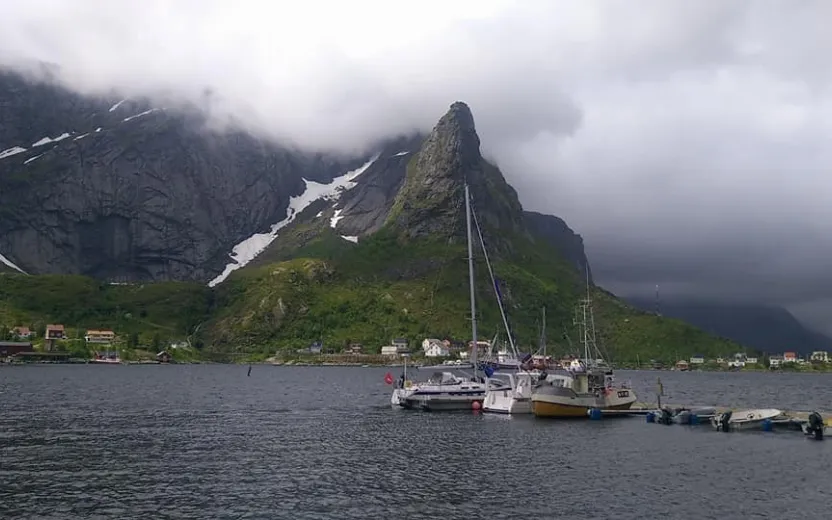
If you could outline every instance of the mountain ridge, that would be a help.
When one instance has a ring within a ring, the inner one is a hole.
[[[548,337],[555,338],[572,326],[574,306],[584,294],[589,268],[580,237],[559,218],[523,211],[515,192],[496,167],[482,158],[469,109],[464,104],[454,103],[416,150],[386,149],[355,181],[356,185],[333,200],[309,207],[286,227],[262,255],[217,286],[216,296],[222,311],[210,322],[211,343],[226,348],[240,344],[272,344],[289,349],[297,337],[316,338],[338,346],[360,341],[378,345],[397,337],[441,336],[467,338],[467,265],[460,188],[466,181],[474,193],[473,207],[483,224],[484,237],[512,328],[524,349],[537,343],[540,307],[547,306]],[[686,348],[724,354],[737,348],[732,342],[710,336],[677,320],[659,318],[636,310],[605,291],[593,288],[601,337],[616,357],[661,358]],[[476,253],[476,289],[483,334],[490,336],[501,330],[493,287],[488,280],[481,254]],[[369,227],[357,225],[345,207],[360,207],[363,190],[363,184],[400,188],[393,203],[376,212]],[[571,352],[574,348],[568,342],[553,341],[552,348]],[[571,251],[562,252],[564,236],[571,242]],[[348,228],[355,236],[343,235]]]
[[[730,338],[737,342],[770,354],[780,354],[789,350],[807,354],[815,350],[832,350],[832,338],[806,327],[786,309],[781,307],[742,302],[721,302],[695,298],[674,298],[664,297],[660,303],[659,308],[662,314],[688,322],[708,332]],[[637,307],[647,311],[656,311],[656,301],[643,297],[627,297],[624,299]]]
[[[298,342],[319,339],[339,345],[360,341],[376,348],[396,335],[468,337],[467,264],[460,187],[467,181],[512,328],[524,346],[537,342],[539,309],[546,305],[550,339],[572,327],[572,313],[590,272],[581,237],[558,217],[525,211],[498,167],[483,158],[470,107],[454,102],[430,133],[392,137],[362,156],[348,157],[296,152],[242,133],[206,132],[198,114],[118,99],[85,100],[50,86],[51,103],[62,106],[59,119],[37,116],[30,129],[5,132],[11,141],[0,140],[1,149],[26,148],[0,159],[0,251],[37,276],[27,278],[38,289],[26,297],[24,275],[5,274],[0,277],[0,319],[27,322],[62,320],[79,326],[124,328],[135,333],[190,337],[213,353],[299,347]],[[659,318],[640,312],[593,286],[601,339],[617,357],[661,358],[673,342],[706,353],[734,350],[735,344],[708,335],[677,320]],[[484,335],[501,329],[494,293],[480,254],[476,260],[478,306]],[[19,106],[27,88],[11,89],[15,95],[2,96],[22,80],[0,72],[0,98]],[[255,235],[265,235],[261,252],[243,262],[241,249],[233,250]],[[10,125],[25,126],[27,110],[39,109],[39,103],[22,103]],[[186,315],[178,316],[176,304],[156,308],[154,302],[177,302],[193,297]],[[49,147],[45,155],[33,148],[38,136],[62,137],[39,145]],[[231,266],[235,268],[212,289],[204,286]],[[154,316],[159,325],[165,312],[171,314],[162,330],[141,316]],[[38,273],[82,273],[96,278],[50,275]],[[42,125],[63,121],[60,133]],[[68,301],[86,301],[84,308],[67,307]],[[573,347],[555,340],[553,347],[569,350]]]

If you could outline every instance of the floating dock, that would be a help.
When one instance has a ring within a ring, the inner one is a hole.
[[[653,405],[646,403],[635,403],[632,408],[625,410],[592,409],[588,411],[588,415],[592,418],[598,419],[604,417],[639,416],[644,416],[664,408],[672,410],[683,409],[690,410],[704,408],[713,408],[716,414],[720,414],[731,410],[735,411],[749,409],[748,407],[701,406],[703,405],[696,406],[675,404],[663,404],[660,409],[657,405]],[[771,421],[776,424],[783,424],[787,422],[798,423],[806,422],[811,411],[801,410],[781,410],[786,419],[776,419]],[[832,412],[819,410],[818,411],[824,419],[824,424],[828,427],[832,427]],[[599,410],[594,413],[593,410]]]

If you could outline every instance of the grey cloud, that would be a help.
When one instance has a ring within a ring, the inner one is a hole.
[[[596,277],[603,284],[621,293],[651,291],[656,282],[675,292],[751,299],[792,306],[806,316],[821,316],[820,302],[832,300],[832,289],[825,273],[832,249],[831,169],[832,99],[826,58],[832,50],[832,3],[823,1],[725,0],[644,0],[637,5],[628,0],[423,1],[413,5],[387,1],[321,2],[188,1],[164,2],[30,0],[5,6],[0,25],[0,65],[24,69],[39,60],[59,65],[59,77],[72,88],[89,94],[116,91],[129,95],[149,95],[199,104],[220,123],[231,119],[264,136],[310,148],[355,151],[378,138],[415,129],[427,130],[455,99],[466,100],[473,109],[486,154],[496,159],[528,209],[558,214],[584,236]]]

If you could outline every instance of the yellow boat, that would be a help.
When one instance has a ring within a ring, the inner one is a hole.
[[[567,366],[565,374],[549,375],[538,383],[532,391],[531,398],[532,413],[537,417],[565,418],[570,417],[588,417],[590,409],[627,410],[637,401],[636,393],[631,388],[613,385],[613,371],[602,360],[595,341],[594,322],[587,281],[587,298],[581,301],[579,309],[582,318],[575,321],[579,324],[584,346],[584,360],[575,359]]]

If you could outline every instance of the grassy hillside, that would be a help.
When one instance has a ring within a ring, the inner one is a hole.
[[[111,285],[80,276],[62,275],[27,276],[20,274],[2,274],[0,278],[0,324],[9,327],[24,325],[40,330],[48,323],[60,323],[71,329],[71,334],[78,334],[89,328],[111,328],[121,335],[134,335],[140,342],[148,344],[156,337],[162,340],[182,339],[208,317],[212,294],[208,288],[199,284],[173,282],[141,285]]]
[[[354,244],[327,233],[294,253],[300,258],[241,270],[216,288],[216,312],[207,328],[206,344],[222,351],[299,348],[318,338],[336,350],[350,342],[362,342],[366,349],[377,349],[395,337],[408,337],[414,345],[425,337],[470,338],[467,260],[465,244],[426,239],[408,240],[387,229]],[[559,260],[559,255],[543,243],[517,239],[511,257],[495,261],[493,267],[498,278],[511,325],[520,346],[530,350],[538,343],[541,307],[546,306],[548,345],[556,351],[567,352],[577,349],[577,331],[573,323],[575,305],[585,290],[577,272]],[[660,318],[631,308],[604,291],[593,290],[600,343],[613,358],[621,361],[674,358],[698,353],[713,355],[737,352],[738,344],[714,337],[676,320]],[[504,338],[499,312],[481,253],[477,253],[478,317],[481,338],[492,338],[497,331]]]

